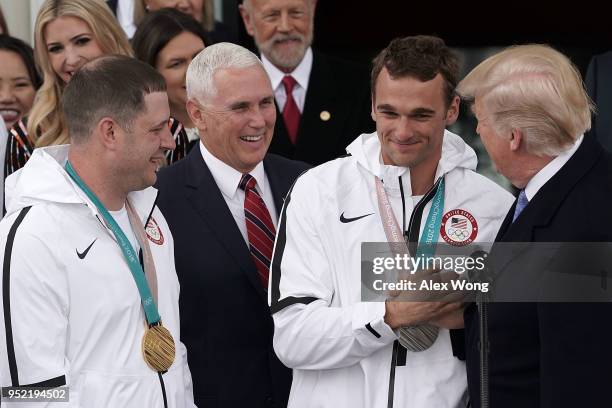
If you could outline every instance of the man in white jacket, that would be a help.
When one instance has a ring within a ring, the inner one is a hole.
[[[372,116],[376,122],[378,132],[360,136],[346,149],[350,156],[332,161],[311,170],[299,178],[285,201],[274,251],[269,291],[269,300],[275,323],[274,348],[282,362],[294,369],[289,407],[377,408],[382,407],[462,407],[468,402],[465,363],[455,356],[461,354],[461,336],[451,336],[449,329],[462,328],[462,311],[458,303],[428,302],[364,302],[361,298],[361,242],[387,242],[380,202],[382,194],[388,200],[397,221],[411,242],[417,242],[431,223],[425,221],[434,203],[441,203],[439,227],[433,231],[434,241],[460,246],[475,242],[492,242],[502,220],[513,200],[511,194],[475,172],[477,161],[474,151],[458,136],[444,129],[457,119],[460,99],[453,93],[458,80],[458,61],[442,40],[434,37],[417,36],[394,40],[374,61],[372,76]],[[398,343],[398,328],[424,324],[436,328],[437,337],[431,346],[422,351],[409,351]],[[449,236],[453,222],[468,232],[457,237]]]
[[[76,72],[65,90],[62,102],[72,145],[36,149],[26,166],[7,179],[7,214],[0,224],[0,254],[3,264],[0,286],[2,297],[0,326],[0,386],[5,387],[26,387],[25,397],[30,387],[61,387],[48,395],[63,402],[37,401],[15,398],[3,401],[2,407],[122,407],[194,407],[190,374],[187,364],[185,347],[180,343],[179,314],[179,286],[174,266],[173,239],[165,219],[155,204],[157,192],[152,186],[166,150],[175,148],[168,128],[169,108],[164,80],[154,69],[134,59],[110,55],[93,61]]]

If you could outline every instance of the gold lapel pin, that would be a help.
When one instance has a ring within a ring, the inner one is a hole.
[[[331,117],[331,115],[329,111],[328,111],[325,110],[320,113],[320,119],[323,121],[328,121]]]

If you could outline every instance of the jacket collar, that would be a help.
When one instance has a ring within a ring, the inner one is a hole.
[[[512,219],[516,203],[511,207],[500,229],[497,240],[509,242],[514,242],[533,241],[533,233],[535,228],[549,225],[554,215],[559,207],[581,179],[593,168],[600,158],[603,152],[602,148],[594,138],[585,137],[577,151],[553,177],[543,185],[524,210],[516,221],[512,224]]]

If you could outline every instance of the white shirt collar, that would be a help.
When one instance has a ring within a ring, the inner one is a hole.
[[[129,40],[133,37],[136,30],[136,26],[133,21],[134,9],[134,0],[119,0],[117,6],[116,15],[118,21],[125,32]]]
[[[312,69],[313,57],[312,49],[308,47],[303,59],[291,73],[287,74],[281,71],[268,60],[265,55],[261,54],[261,59],[265,70],[270,78],[273,90],[276,90],[281,84],[282,80],[285,75],[292,75],[301,88],[306,90],[308,86],[310,74]]]
[[[556,157],[530,179],[525,188],[525,193],[528,200],[531,201],[544,184],[545,184],[566,164],[582,143],[583,135],[581,135],[570,149],[567,150]]]
[[[228,198],[233,199],[238,189],[238,186],[243,174],[227,164],[220,160],[207,150],[201,140],[199,144],[201,154],[213,177],[217,185],[223,194]],[[265,181],[264,183],[265,174],[263,162],[260,162],[249,174],[257,180],[256,188],[262,197],[265,193]]]

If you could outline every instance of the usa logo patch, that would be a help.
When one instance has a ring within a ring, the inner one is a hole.
[[[162,232],[159,226],[153,217],[151,217],[148,222],[145,228],[146,234],[149,240],[154,243],[158,245],[163,245],[164,239]]]
[[[467,211],[460,209],[455,209],[444,214],[441,224],[440,233],[445,242],[454,246],[465,246],[470,244],[476,239],[478,232],[478,224],[472,214]]]

